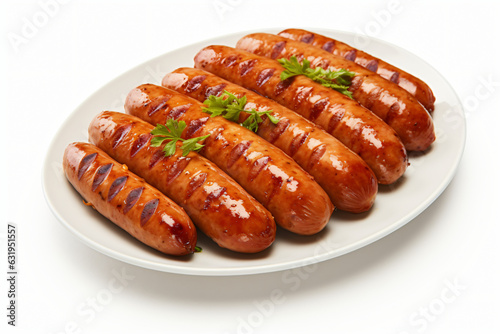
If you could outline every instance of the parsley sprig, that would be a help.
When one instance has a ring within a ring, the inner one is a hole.
[[[151,140],[151,147],[159,147],[166,140],[170,140],[164,147],[162,150],[167,157],[175,154],[177,140],[182,142],[181,148],[183,152],[182,156],[187,156],[190,151],[199,151],[204,145],[198,143],[211,135],[202,136],[188,139],[182,139],[181,136],[183,131],[186,127],[186,122],[168,119],[165,125],[158,124],[150,133],[154,136]]]
[[[263,122],[262,116],[266,115],[273,124],[278,124],[279,119],[271,115],[272,110],[260,111],[256,111],[255,109],[247,110],[244,109],[247,102],[246,96],[238,98],[233,94],[224,90],[223,94],[218,97],[214,95],[209,96],[208,99],[203,102],[207,107],[203,108],[203,111],[211,115],[211,117],[221,116],[234,122],[239,122],[239,118],[241,111],[250,114],[240,125],[252,131],[256,132],[258,129],[258,125]]]
[[[356,73],[343,69],[336,71],[324,70],[322,67],[310,68],[310,60],[304,59],[301,64],[294,55],[288,60],[284,58],[278,60],[281,65],[285,68],[280,77],[282,81],[294,76],[303,75],[324,86],[338,91],[343,94],[349,96],[352,100],[352,94],[348,89]]]

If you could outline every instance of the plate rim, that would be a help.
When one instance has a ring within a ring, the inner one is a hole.
[[[455,176],[460,164],[466,146],[467,126],[463,106],[457,93],[445,77],[426,61],[413,53],[396,45],[376,37],[364,35],[374,42],[397,49],[416,58],[423,63],[439,77],[446,85],[458,103],[459,113],[463,120],[463,131],[460,136],[461,140],[459,144],[460,150],[452,163],[452,167],[441,181],[439,185],[435,187],[429,196],[410,212],[386,227],[351,244],[331,250],[320,255],[311,255],[299,260],[291,260],[278,263],[260,264],[254,264],[244,267],[204,268],[179,266],[174,262],[167,265],[153,262],[146,259],[139,259],[119,252],[84,235],[66,221],[56,209],[56,205],[49,196],[48,187],[48,176],[50,165],[50,156],[58,138],[64,133],[64,129],[88,102],[93,100],[105,87],[111,86],[116,82],[141,68],[160,59],[202,43],[209,45],[213,41],[245,35],[257,31],[253,29],[218,36],[188,44],[154,57],[137,65],[105,83],[86,98],[67,116],[53,136],[48,146],[44,159],[41,172],[42,180],[42,191],[45,199],[51,211],[60,223],[78,239],[91,248],[103,254],[120,261],[148,269],[176,274],[203,276],[236,276],[269,273],[291,269],[332,259],[355,251],[379,240],[392,233],[410,222],[424,211],[444,192]],[[345,34],[354,36],[358,33],[333,29],[315,28],[301,28],[321,34]],[[273,32],[287,28],[262,28],[260,31]]]

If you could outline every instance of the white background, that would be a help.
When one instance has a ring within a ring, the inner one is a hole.
[[[1,164],[1,249],[2,277],[6,276],[6,230],[8,221],[18,225],[18,315],[16,328],[7,325],[7,286],[5,278],[0,279],[1,327],[11,333],[176,333],[302,333],[319,331],[333,333],[491,333],[500,331],[500,249],[498,153],[499,149],[500,48],[498,44],[500,4],[495,1],[285,1],[216,0],[198,1],[41,1],[1,1]],[[80,242],[57,221],[45,203],[41,183],[42,162],[53,135],[68,116],[86,97],[123,72],[151,58],[183,46],[227,33],[276,27],[314,27],[364,33],[397,45],[419,56],[440,72],[454,88],[464,104],[467,118],[467,144],[460,167],[450,186],[427,210],[400,230],[365,248],[307,269],[237,277],[195,277],[158,272],[129,265],[100,254]],[[128,279],[116,281],[116,272],[126,273]]]

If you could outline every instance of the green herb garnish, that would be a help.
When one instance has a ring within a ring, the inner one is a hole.
[[[151,147],[158,147],[166,140],[170,140],[164,147],[162,150],[167,157],[175,154],[177,141],[181,141],[183,143],[181,147],[183,152],[182,156],[187,156],[192,151],[199,151],[204,145],[198,143],[211,135],[203,136],[192,138],[186,140],[181,137],[183,131],[186,127],[186,122],[169,119],[165,125],[158,124],[150,133],[154,136],[151,140]]]
[[[294,55],[288,60],[284,58],[277,60],[285,69],[281,74],[280,78],[282,81],[294,76],[303,75],[324,86],[335,90],[343,94],[349,96],[352,100],[352,94],[348,89],[356,73],[343,69],[336,71],[324,70],[322,67],[310,68],[310,60],[304,59],[301,64]]]
[[[245,110],[244,108],[247,102],[246,96],[239,98],[225,90],[219,97],[212,95],[208,97],[208,99],[203,102],[207,107],[203,108],[203,111],[211,115],[211,117],[221,116],[234,122],[239,122],[239,118],[241,111],[250,115],[243,123],[238,123],[242,126],[252,131],[256,132],[258,129],[258,124],[263,122],[262,116],[266,115],[273,124],[278,124],[279,119],[271,115],[272,110],[260,111],[256,111],[255,109]]]
[[[197,253],[202,252],[202,248],[198,246],[195,246],[194,252]]]

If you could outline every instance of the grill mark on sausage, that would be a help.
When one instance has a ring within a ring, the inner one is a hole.
[[[164,221],[167,219],[164,217],[162,217],[162,221],[168,228],[170,232],[177,240],[178,241],[184,244],[189,242],[189,237],[187,231],[185,231],[183,226],[179,222],[175,221],[173,217],[170,218],[168,222]]]
[[[304,54],[296,54],[295,57],[297,58],[298,62],[302,62],[303,61],[305,57]]]
[[[270,77],[274,74],[275,70],[275,68],[269,68],[261,71],[258,76],[256,82],[257,86],[261,86],[268,81]]]
[[[294,79],[294,77],[291,77],[287,79],[279,82],[276,86],[274,90],[274,95],[277,96],[278,96],[284,92],[292,83]]]
[[[397,84],[399,84],[399,72],[394,72],[391,77],[390,80],[391,81]]]
[[[281,118],[269,136],[269,140],[267,140],[271,143],[273,143],[283,134],[290,124],[290,120],[286,118]]]
[[[356,76],[352,79],[351,84],[349,88],[349,91],[354,92],[358,90],[363,82],[363,77],[359,76]]]
[[[327,97],[316,102],[313,106],[310,113],[309,118],[312,121],[316,120],[319,116],[325,109],[329,104]]]
[[[130,157],[132,158],[143,148],[144,148],[149,141],[152,136],[152,135],[148,133],[149,134],[141,134],[134,142],[130,151]]]
[[[95,191],[100,184],[104,181],[109,174],[114,163],[110,163],[102,166],[98,169],[94,177],[92,185],[92,191]]]
[[[327,70],[331,62],[329,59],[325,59],[321,61],[319,65],[320,66],[324,69],[326,70],[326,68]]]
[[[133,189],[128,195],[125,201],[125,205],[123,211],[124,215],[125,214],[134,206],[141,196],[144,189],[144,187],[140,187]]]
[[[129,124],[122,126],[116,130],[116,132],[114,136],[112,147],[114,149],[122,142],[125,137],[130,131],[132,127],[132,123],[129,123]]]
[[[120,176],[122,177],[118,177],[112,184],[109,189],[108,193],[108,197],[107,201],[109,202],[122,190],[125,185],[128,178],[128,176]]]
[[[207,210],[211,203],[218,199],[222,194],[226,192],[226,187],[220,187],[216,189],[209,194],[208,195],[205,200],[203,210]]]
[[[183,227],[179,222],[175,222],[172,224],[171,222],[167,223],[162,219],[164,223],[168,226],[169,230],[173,236],[174,234],[178,240],[185,240],[186,235],[183,232],[184,228]]]
[[[265,202],[267,206],[269,203],[275,196],[279,191],[281,188],[283,184],[283,179],[274,175],[272,175],[272,180],[273,186],[272,190],[269,195]]]
[[[379,88],[372,88],[372,89],[368,91],[367,97],[363,103],[362,105],[367,109],[371,109],[375,103],[379,100],[380,95],[382,94],[383,90]],[[349,89],[352,93],[360,87],[363,80],[359,79],[357,81],[358,77],[355,77],[353,81],[354,85],[352,85]]]
[[[187,187],[186,194],[186,199],[189,199],[192,195],[199,187],[205,183],[207,177],[207,173],[202,172],[194,176],[190,181]]]
[[[325,43],[322,47],[322,49],[331,53],[332,53],[335,47],[335,42],[333,41],[329,41]]]
[[[84,157],[81,161],[79,165],[78,172],[78,180],[80,180],[83,175],[89,168],[92,163],[95,159],[97,155],[97,153],[93,153]]]
[[[185,136],[186,138],[190,138],[194,136],[196,132],[200,130],[206,123],[209,119],[210,117],[208,116],[206,117],[193,120],[192,120],[186,128]]]
[[[313,41],[315,36],[313,35],[315,34],[308,34],[304,35],[301,39],[301,42],[309,44]]]
[[[325,153],[326,151],[326,145],[324,144],[320,144],[314,148],[309,160],[309,168],[311,168],[316,164],[318,163]]]
[[[348,51],[348,52],[344,54],[344,58],[348,60],[353,61],[356,59],[357,54],[356,50],[352,50]]]
[[[224,126],[221,126],[212,131],[210,136],[205,140],[204,145],[207,147],[211,147],[215,142],[219,141],[221,142],[217,143],[220,147],[220,149],[224,149],[230,145],[230,144],[226,138],[224,137],[224,133],[223,133],[225,130]]]
[[[166,108],[168,100],[173,96],[171,95],[167,95],[169,94],[159,97],[153,101],[149,107],[148,114],[148,116],[151,116],[157,112],[161,110]]]
[[[400,102],[394,102],[390,107],[388,112],[383,120],[386,122],[388,122],[397,114],[401,107],[399,103]]]
[[[268,156],[264,156],[254,161],[250,170],[248,176],[249,181],[253,181],[260,173],[263,169],[269,162],[272,159]]]
[[[328,125],[327,132],[332,133],[340,122],[343,117],[345,114],[345,110],[342,110],[332,114],[329,120]]]
[[[239,143],[233,148],[229,154],[229,156],[228,160],[226,164],[227,168],[231,168],[238,158],[242,156],[248,149],[250,146],[252,142],[250,141],[246,141],[246,140]]]
[[[309,86],[302,86],[297,89],[296,93],[293,98],[294,106],[296,108],[308,97],[311,95],[313,88]]]
[[[182,116],[192,105],[193,104],[185,104],[187,105],[183,105],[172,108],[168,114],[168,118],[174,119],[175,120]]]
[[[186,86],[185,91],[188,93],[190,93],[197,90],[201,85],[202,82],[206,79],[206,75],[198,75],[189,80]]]
[[[174,180],[182,173],[189,163],[191,159],[192,158],[186,157],[182,157],[182,156],[172,163],[168,172],[167,181],[166,179],[167,184],[169,184]]]
[[[152,168],[163,159],[165,158],[165,153],[161,150],[157,150],[152,156],[150,160],[148,166],[150,170]]]
[[[223,62],[222,62],[225,67],[229,67],[233,66],[236,62],[238,58],[236,55],[230,55],[224,59]]]
[[[246,76],[245,75],[252,70],[257,61],[256,59],[250,59],[245,61],[244,61],[239,64],[239,67],[240,77]]]
[[[148,221],[155,212],[157,208],[159,202],[158,198],[150,200],[146,203],[141,213],[140,220],[140,224],[142,228]]]
[[[304,132],[298,135],[293,138],[289,148],[289,155],[293,157],[300,147],[303,145],[310,133],[306,133]]]
[[[286,42],[284,41],[279,41],[281,42],[277,42],[273,47],[271,53],[271,57],[272,59],[276,59],[281,53],[284,48],[285,48],[286,44]]]
[[[208,99],[210,95],[218,96],[222,94],[222,92],[227,85],[226,83],[222,83],[218,85],[217,86],[207,87],[205,91],[205,98]]]
[[[374,59],[370,60],[366,66],[367,69],[373,72],[376,72],[378,68],[378,60]]]

